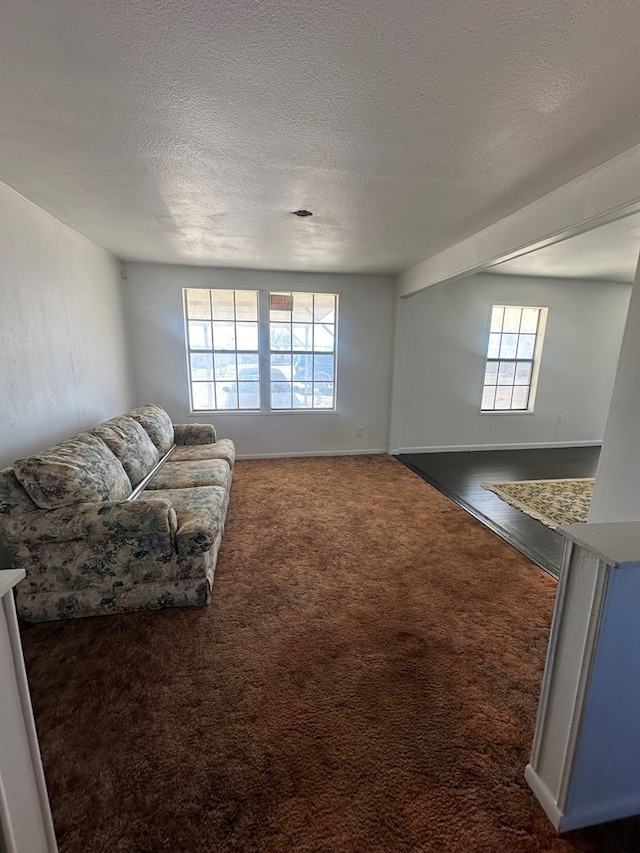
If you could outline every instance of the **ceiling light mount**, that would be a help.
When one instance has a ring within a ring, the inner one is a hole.
[[[312,212],[306,209],[300,209],[292,211],[292,214],[299,217],[304,218],[312,216],[313,214]]]

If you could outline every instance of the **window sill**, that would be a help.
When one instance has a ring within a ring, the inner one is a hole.
[[[490,416],[497,415],[502,416],[506,415],[513,416],[525,416],[534,415],[536,411],[530,410],[496,410],[486,411],[478,410],[478,416]]]
[[[293,409],[289,410],[257,411],[259,410],[211,410],[191,411],[187,417],[192,419],[205,417],[209,417],[252,416],[269,416],[273,415],[277,416],[288,415],[300,416],[307,415],[335,415],[340,414],[337,410],[319,409]]]

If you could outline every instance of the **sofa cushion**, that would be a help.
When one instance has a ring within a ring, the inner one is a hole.
[[[226,460],[217,459],[196,461],[173,462],[173,454],[147,485],[144,492],[159,491],[166,489],[178,489],[202,486],[222,486],[228,489],[230,485],[230,468]]]
[[[174,443],[174,430],[172,421],[166,411],[160,405],[150,403],[131,411],[127,414],[141,424],[158,450],[162,457],[170,450]]]
[[[222,459],[226,460],[232,469],[235,461],[235,447],[233,441],[229,439],[221,439],[212,444],[176,446],[171,458],[172,462],[193,461],[201,460]]]
[[[124,416],[119,416],[95,428],[92,433],[102,439],[122,464],[134,488],[150,472],[157,463],[159,458],[159,452],[146,431],[141,424],[132,417]]]
[[[52,509],[89,501],[113,501],[124,500],[131,494],[132,488],[127,474],[119,461],[100,438],[90,433],[83,433],[66,441],[14,463],[14,471],[17,478],[35,504],[42,509]]]

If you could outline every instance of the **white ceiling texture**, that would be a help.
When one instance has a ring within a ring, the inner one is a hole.
[[[0,179],[121,259],[292,270],[398,272],[440,251],[640,142],[638,34],[640,27],[638,0],[534,0],[134,0],[0,0]],[[303,220],[290,213],[306,207],[315,215]]]
[[[503,262],[490,269],[491,273],[545,277],[591,279],[618,282],[633,283],[640,251],[640,214],[634,214],[587,232],[524,255],[512,260]]]

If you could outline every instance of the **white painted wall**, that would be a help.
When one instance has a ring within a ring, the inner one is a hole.
[[[640,521],[640,454],[638,450],[638,422],[640,415],[640,373],[638,369],[638,357],[640,353],[640,262],[636,272],[622,344],[610,409],[597,471],[595,486],[588,519],[590,523],[599,522]]]
[[[21,456],[44,447],[129,408],[135,401],[119,261],[66,227],[4,185],[0,184],[0,466],[8,465]]]
[[[394,381],[392,450],[411,451],[597,443],[602,440],[631,289],[627,284],[481,274],[427,289],[400,301]],[[534,414],[479,414],[483,368],[491,304],[548,306],[549,310]]]
[[[136,387],[139,403],[154,401],[164,406],[176,422],[196,421],[215,423],[219,436],[233,438],[240,456],[339,453],[385,451],[388,447],[389,423],[389,374],[391,370],[395,279],[387,276],[317,274],[141,264],[128,264],[127,301],[131,327]],[[184,287],[335,292],[340,293],[338,355],[338,413],[217,413],[210,415],[190,415],[182,297]],[[362,438],[356,437],[356,428],[364,425],[365,433]]]

